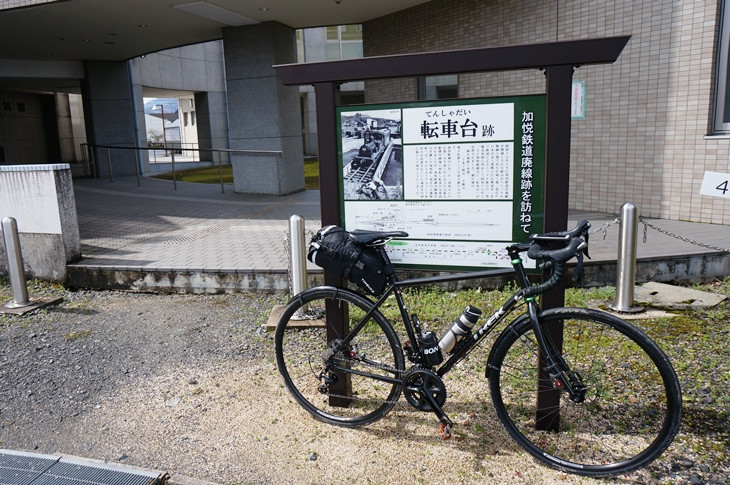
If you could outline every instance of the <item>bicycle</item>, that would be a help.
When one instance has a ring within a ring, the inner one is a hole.
[[[479,311],[469,307],[452,327],[444,345],[430,332],[424,331],[415,313],[410,317],[400,288],[444,281],[443,276],[398,281],[384,246],[389,240],[408,236],[405,232],[354,231],[346,234],[359,248],[372,248],[381,256],[388,285],[375,301],[354,290],[332,286],[313,287],[294,296],[285,308],[275,331],[276,363],[287,388],[297,402],[319,420],[339,426],[363,426],[385,417],[403,393],[411,407],[437,415],[444,438],[450,437],[453,423],[443,410],[447,395],[443,377],[520,305],[527,310],[505,326],[490,349],[485,373],[496,414],[511,437],[530,454],[553,468],[582,475],[599,476],[625,473],[649,464],[666,450],[679,430],[681,415],[681,392],[676,373],[663,351],[638,328],[615,316],[599,310],[565,307],[540,310],[537,297],[555,287],[565,277],[567,261],[586,255],[589,223],[583,220],[572,230],[531,236],[531,242],[513,244],[507,248],[519,289],[483,323],[470,327]],[[393,294],[409,341],[404,344],[380,308]],[[549,276],[543,283],[530,284],[521,255],[526,252],[529,258],[545,262]]]

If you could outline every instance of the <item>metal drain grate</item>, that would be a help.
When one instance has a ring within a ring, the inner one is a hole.
[[[17,485],[29,485],[58,461],[58,457],[49,457],[41,455],[35,455],[4,450],[0,450],[0,484]]]
[[[117,465],[99,463],[73,458],[68,458],[19,452],[7,450],[0,450],[0,484],[5,485],[133,485],[154,485],[160,483],[161,473],[134,469]]]

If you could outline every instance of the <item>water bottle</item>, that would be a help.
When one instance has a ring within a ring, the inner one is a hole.
[[[478,320],[482,313],[478,308],[468,305],[458,319],[456,319],[451,327],[443,336],[439,342],[439,348],[446,353],[451,353],[454,349],[455,345],[467,335],[471,333],[471,330]]]

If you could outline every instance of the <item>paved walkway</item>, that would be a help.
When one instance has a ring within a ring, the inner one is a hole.
[[[88,271],[135,272],[137,281],[146,273],[170,273],[194,275],[229,275],[256,274],[253,286],[265,289],[269,284],[285,290],[288,265],[285,243],[290,215],[298,214],[304,218],[307,231],[316,231],[320,226],[319,191],[306,191],[283,197],[234,193],[230,184],[222,194],[220,185],[177,183],[177,190],[173,190],[172,182],[143,177],[138,187],[136,177],[118,177],[112,182],[105,179],[75,179],[74,183],[83,257],[72,269]],[[730,248],[730,226],[652,219],[646,219],[649,223],[663,230],[714,247],[708,248],[689,243],[649,228],[646,242],[642,242],[643,224],[639,223],[638,259],[645,260],[684,258],[689,256],[729,258],[718,249]],[[593,263],[612,263],[616,261],[619,230],[615,215],[586,212],[570,212],[570,222],[583,218],[590,220],[595,229],[607,224],[604,240],[602,231],[592,234],[590,253]],[[725,261],[725,267],[730,268],[730,262]]]
[[[288,219],[293,214],[304,216],[308,227],[315,229],[319,227],[319,192],[305,191],[287,197],[236,194],[229,185],[222,194],[219,185],[177,183],[177,190],[173,190],[172,182],[143,177],[138,187],[135,177],[116,179],[112,182],[96,179],[76,179],[74,183],[84,265],[137,269],[179,269],[230,270],[243,269],[260,271],[285,270],[287,265],[283,242],[288,230]]]

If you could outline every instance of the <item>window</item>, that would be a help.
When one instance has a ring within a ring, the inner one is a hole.
[[[184,126],[188,126],[188,112],[184,112],[183,114]]]
[[[727,0],[722,1],[722,13],[720,17],[720,25],[718,43],[718,56],[716,68],[714,117],[712,129],[712,133],[730,133],[730,62],[728,62],[730,55],[730,5]]]
[[[195,111],[191,111],[190,114],[191,125],[193,125],[193,127],[196,123],[196,113]]]
[[[418,100],[424,100],[454,99],[458,97],[458,75],[454,74],[452,75],[428,76],[419,78],[418,83]]]
[[[358,58],[363,57],[362,33],[362,26],[358,24],[353,25],[331,26],[326,27],[326,33],[325,54],[327,60],[334,60]]]
[[[297,63],[304,63],[305,61],[304,35],[302,29],[297,29],[296,32],[297,59]]]

